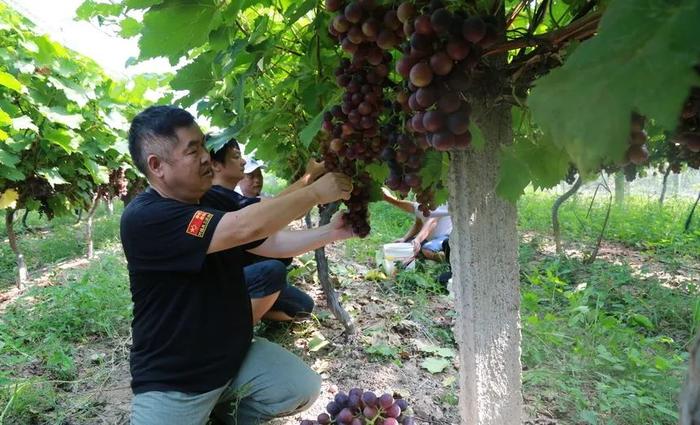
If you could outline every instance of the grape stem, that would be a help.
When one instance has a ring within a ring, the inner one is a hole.
[[[494,46],[484,51],[483,56],[487,56],[527,47],[542,46],[546,45],[551,47],[551,50],[558,50],[563,42],[575,39],[583,39],[592,36],[596,32],[601,16],[601,12],[596,12],[571,23],[566,27],[537,36],[525,36],[494,45]]]

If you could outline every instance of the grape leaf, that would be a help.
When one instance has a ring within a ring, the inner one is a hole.
[[[74,133],[74,132],[62,129],[47,128],[43,133],[43,137],[47,140],[59,146],[64,149],[67,153],[71,153],[77,150],[81,137]]]
[[[82,20],[88,20],[96,16],[116,16],[120,14],[122,10],[122,6],[120,4],[100,3],[96,2],[93,0],[85,0],[76,10],[76,16]]]
[[[144,15],[142,35],[138,42],[141,60],[160,56],[164,56],[170,59],[171,64],[175,65],[180,57],[192,48],[202,45],[207,41],[209,33],[217,21],[215,18],[217,9],[214,0],[173,0],[166,3],[155,5]]]
[[[121,28],[119,33],[121,37],[126,38],[130,38],[138,35],[142,28],[142,24],[132,17],[128,17],[123,19],[120,23]]]
[[[0,85],[4,86],[16,92],[21,93],[24,87],[22,83],[19,81],[12,75],[6,72],[0,71]]]
[[[300,3],[292,3],[292,6],[287,9],[285,16],[289,24],[293,23],[300,19],[303,16],[313,9],[317,2],[317,0],[306,0]]]
[[[60,173],[57,167],[53,167],[55,168],[40,170],[36,173],[45,178],[52,187],[56,185],[69,184]]]
[[[164,2],[164,0],[126,0],[125,5],[130,9],[144,9],[153,6],[158,5]]]
[[[12,123],[12,119],[9,114],[7,114],[4,110],[0,109],[0,126],[4,126],[11,125]]]
[[[57,107],[49,108],[42,106],[38,108],[42,114],[49,120],[58,123],[62,124],[72,129],[78,129],[85,120],[82,115],[78,114],[70,114],[65,111],[65,108]]]
[[[212,63],[214,56],[214,52],[208,52],[198,56],[193,62],[180,69],[177,74],[172,80],[170,84],[173,89],[178,90],[188,90],[189,92],[186,101],[182,101],[183,106],[189,106],[199,99],[206,95],[209,90],[214,87],[215,80],[212,74]]]
[[[365,169],[370,175],[374,181],[382,183],[388,178],[389,174],[389,168],[385,165],[381,165],[373,163],[366,166]]]
[[[310,121],[304,129],[302,129],[299,135],[300,140],[304,146],[308,148],[311,143],[313,139],[320,130],[322,125],[323,119],[323,115],[325,111],[321,111]]]
[[[1,163],[6,166],[10,167],[15,165],[20,162],[20,158],[17,156],[6,151],[2,149],[0,149],[0,163]]]
[[[16,131],[27,130],[31,130],[37,134],[39,130],[38,127],[34,124],[32,120],[29,116],[24,115],[19,117],[12,119],[12,126]]]
[[[444,358],[440,357],[428,357],[421,363],[421,367],[427,370],[432,374],[436,374],[441,372],[450,365],[450,361]]]
[[[550,188],[558,184],[567,173],[570,160],[567,154],[559,147],[550,142],[545,138],[540,138],[536,142],[520,136],[515,143],[504,148],[501,152],[500,157],[499,182],[497,186],[497,193],[505,199],[515,202],[524,192],[525,187],[531,182],[536,189]]]
[[[598,35],[582,43],[569,57],[565,64],[537,81],[528,100],[534,119],[556,144],[564,148],[582,172],[595,172],[605,160],[620,161],[626,149],[630,125],[630,112],[635,110],[654,119],[657,124],[667,130],[673,130],[683,102],[691,86],[700,84],[700,78],[693,68],[700,57],[700,45],[697,41],[697,24],[700,20],[700,3],[696,0],[650,0],[643,2],[632,0],[616,0],[611,2],[602,19]]]
[[[19,195],[16,190],[12,189],[6,189],[0,196],[0,209],[12,208],[16,208],[16,202],[19,198]]]

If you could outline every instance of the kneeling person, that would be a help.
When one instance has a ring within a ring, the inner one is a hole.
[[[238,211],[227,212],[201,204],[200,199],[210,189],[213,175],[208,151],[204,148],[204,136],[188,111],[170,106],[154,106],[134,117],[129,132],[129,148],[134,163],[147,178],[151,186],[129,203],[121,218],[121,239],[128,265],[133,312],[130,364],[133,393],[131,424],[139,425],[204,425],[212,413],[228,424],[260,424],[274,417],[289,415],[306,408],[317,398],[320,390],[320,377],[300,359],[280,346],[253,336],[253,312],[244,279],[242,253],[246,251],[270,257],[289,257],[353,235],[339,215],[327,226],[307,231],[291,232],[283,231],[289,222],[314,205],[349,198],[352,187],[349,177],[336,173],[326,175],[314,183],[283,198],[270,200]]]
[[[269,320],[286,321],[308,317],[314,308],[314,301],[310,296],[300,289],[287,283],[285,266],[291,262],[291,258],[282,260],[282,262],[251,254],[246,254],[245,276],[254,311],[262,312],[262,318]],[[212,168],[214,173],[212,189],[202,199],[203,204],[229,211],[236,211],[261,201],[260,197],[248,197],[240,194],[234,190],[244,177],[246,161],[241,154],[240,147],[235,139],[231,139],[219,149],[211,152]],[[295,191],[311,183],[325,171],[322,165],[311,161],[304,176],[284,191],[282,195]]]

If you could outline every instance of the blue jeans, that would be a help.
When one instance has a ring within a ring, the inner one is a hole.
[[[291,317],[308,316],[312,311],[314,307],[314,301],[310,296],[300,289],[288,284],[286,279],[287,273],[286,265],[282,261],[274,259],[269,259],[257,262],[244,267],[244,272],[246,284],[250,298],[262,298],[279,291],[280,293],[277,299],[270,310],[275,311],[282,311]]]
[[[283,348],[262,338],[256,337],[238,373],[228,384],[205,393],[187,393],[172,391],[151,391],[135,395],[132,402],[131,425],[205,425],[212,413],[227,425],[258,425],[276,417],[292,415],[309,407],[319,395],[321,381],[320,376],[308,367],[302,360]]]

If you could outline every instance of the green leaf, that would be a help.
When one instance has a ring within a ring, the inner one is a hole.
[[[140,59],[144,59],[161,56],[169,57],[171,63],[175,64],[178,58],[194,47],[200,46],[206,42],[210,31],[214,26],[217,6],[214,0],[172,0],[166,3],[155,5],[144,15],[142,35],[138,43],[140,48]]]
[[[4,141],[8,139],[9,138],[9,134],[8,134],[4,131],[0,129],[0,141]]]
[[[232,138],[236,135],[237,131],[237,127],[228,127],[223,131],[219,133],[213,135],[207,140],[206,144],[206,148],[210,151],[216,152],[217,151]]]
[[[126,38],[130,38],[135,36],[139,34],[142,29],[142,24],[135,19],[131,17],[127,17],[120,22],[121,29],[119,33],[121,37]]]
[[[85,120],[83,116],[78,114],[68,114],[65,110],[65,108],[56,107],[50,108],[44,107],[46,106],[41,106],[39,109],[42,114],[49,120],[53,122],[62,124],[72,129],[78,129]]]
[[[626,149],[630,125],[630,113],[635,110],[653,119],[661,127],[670,131],[675,128],[682,104],[692,86],[700,84],[700,78],[694,68],[700,56],[697,27],[700,20],[700,2],[693,0],[650,0],[642,2],[631,0],[616,0],[611,2],[602,19],[598,35],[582,43],[571,55],[562,67],[541,78],[532,91],[529,102],[534,119],[546,133],[550,134],[555,143],[564,148],[577,166],[584,173],[595,172],[602,163],[621,160]]]
[[[366,166],[365,169],[370,175],[374,181],[382,183],[388,178],[389,174],[389,170],[387,166],[373,163]]]
[[[535,141],[524,138],[518,138],[515,143],[504,148],[501,152],[500,157],[499,182],[497,186],[497,193],[505,199],[515,202],[524,192],[525,187],[531,182],[535,188],[541,189],[553,187],[561,181],[568,171],[570,159],[562,149],[550,142],[545,138]]]
[[[126,0],[125,5],[130,9],[143,9],[163,3],[164,0]]]
[[[444,358],[440,357],[428,357],[422,362],[420,366],[428,371],[433,374],[436,374],[441,372],[450,365],[450,361]]]
[[[432,185],[436,185],[442,181],[442,177],[443,175],[449,167],[449,161],[446,153],[431,149],[426,152],[425,157],[425,161],[423,167],[419,172],[422,182],[422,186],[426,187]]]
[[[81,139],[78,135],[71,131],[62,129],[47,128],[43,133],[43,137],[47,140],[61,147],[68,153],[74,152],[78,149]]]
[[[29,116],[24,115],[19,117],[12,119],[12,126],[16,131],[27,130],[31,130],[37,134],[39,130],[32,120]]]
[[[643,315],[639,314],[633,314],[631,317],[632,321],[637,324],[647,329],[654,329],[655,326],[649,318]]]
[[[5,151],[5,150],[0,149],[0,164],[5,165],[3,166],[11,167],[15,165],[20,162],[20,160],[19,156],[13,154]]]
[[[5,178],[9,180],[17,182],[25,180],[25,175],[15,167],[10,167],[4,166],[0,161],[0,177]]]
[[[52,187],[56,185],[68,184],[69,183],[59,172],[57,167],[49,169],[44,169],[37,172],[37,174],[45,178]]]
[[[107,168],[98,164],[90,158],[84,158],[83,161],[86,168],[89,172],[93,179],[96,184],[103,184],[109,182],[109,172]]]
[[[100,3],[96,2],[93,0],[85,0],[76,10],[76,16],[82,20],[88,20],[96,16],[117,16],[122,12],[122,7],[120,4]]]
[[[0,126],[4,126],[11,125],[12,123],[12,119],[9,114],[8,114],[0,108]]]
[[[212,51],[200,55],[191,63],[179,70],[173,79],[170,84],[173,89],[178,90],[189,90],[188,100],[192,103],[184,104],[184,106],[189,106],[197,100],[205,96],[210,89],[214,87],[215,81],[212,72],[212,63],[215,55]]]
[[[324,110],[315,116],[299,134],[300,140],[305,147],[308,148],[316,135],[320,130],[322,125],[323,119]]]
[[[316,352],[327,346],[329,342],[323,335],[318,332],[314,332],[313,336],[308,342],[308,348],[310,352]]]
[[[4,71],[0,71],[0,85],[4,86],[16,92],[21,93],[25,86],[12,75]]]
[[[316,6],[317,0],[306,0],[298,4],[297,2],[292,3],[292,6],[287,9],[284,14],[287,19],[288,24],[291,24],[295,22],[300,18],[306,14]]]

